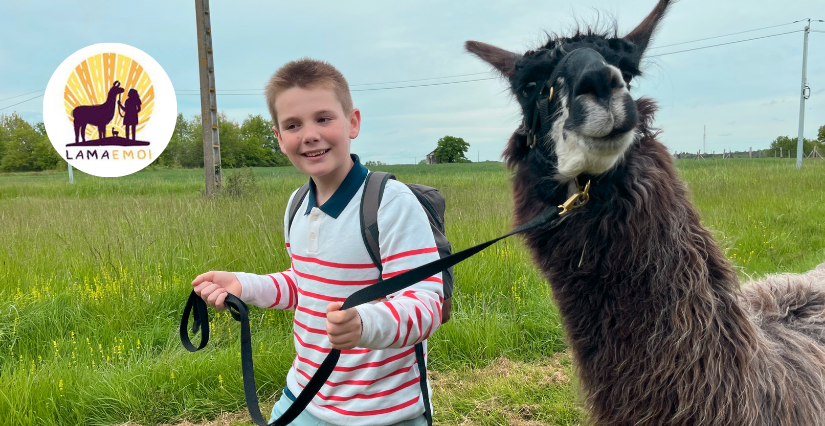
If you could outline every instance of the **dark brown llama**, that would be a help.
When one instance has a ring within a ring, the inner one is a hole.
[[[825,264],[805,275],[777,276],[740,290],[736,273],[700,220],[664,146],[652,126],[655,103],[648,99],[633,100],[629,92],[630,81],[640,74],[639,62],[670,2],[661,0],[648,17],[624,38],[587,29],[569,37],[551,37],[545,46],[521,55],[471,40],[465,46],[507,77],[524,114],[524,123],[510,138],[504,156],[514,176],[515,225],[525,223],[547,207],[561,204],[586,181],[591,182],[589,203],[566,214],[560,227],[530,231],[524,236],[536,262],[552,286],[578,369],[592,422],[601,425],[825,425]]]

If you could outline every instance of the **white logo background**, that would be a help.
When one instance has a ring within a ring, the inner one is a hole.
[[[44,95],[43,118],[48,137],[60,156],[74,167],[89,174],[104,177],[118,177],[134,173],[144,168],[156,160],[166,147],[174,131],[177,112],[177,104],[173,86],[168,76],[162,68],[151,56],[140,50],[129,45],[114,43],[102,43],[89,46],[79,50],[63,61],[51,77]],[[76,142],[73,124],[67,116],[64,104],[64,90],[70,76],[77,66],[91,56],[103,53],[114,53],[128,56],[141,65],[152,81],[155,98],[153,111],[145,126],[139,133],[137,139],[150,142],[149,146],[84,146],[83,150],[98,150],[98,159],[104,150],[110,151],[110,159],[83,160],[76,158],[67,158],[67,149],[74,153],[79,147],[67,147],[65,145]],[[116,160],[111,158],[111,150],[151,150],[151,158],[138,159],[136,154],[133,160],[120,158]]]

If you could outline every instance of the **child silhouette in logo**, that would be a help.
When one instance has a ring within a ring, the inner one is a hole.
[[[135,140],[136,136],[136,127],[138,123],[138,114],[141,110],[142,105],[140,97],[136,89],[133,88],[128,91],[128,97],[124,106],[118,99],[118,104],[123,113],[121,114],[126,131],[126,138],[129,139]],[[131,137],[130,134],[130,128],[131,130]]]

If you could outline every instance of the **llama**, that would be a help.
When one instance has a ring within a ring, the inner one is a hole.
[[[117,96],[124,92],[119,81],[115,81],[108,93],[106,101],[102,104],[94,105],[83,105],[75,107],[72,113],[75,135],[75,142],[78,143],[81,138],[83,142],[86,142],[85,131],[88,124],[98,127],[99,139],[106,138],[106,127],[113,118],[115,113],[115,104]]]
[[[506,77],[522,109],[524,123],[511,137],[503,155],[513,175],[515,226],[523,224],[548,207],[560,204],[590,180],[589,202],[565,214],[560,226],[528,231],[524,236],[535,262],[551,285],[581,380],[592,423],[604,425],[825,425],[825,263],[809,274],[777,276],[741,289],[736,273],[707,230],[703,228],[666,147],[657,140],[659,132],[652,127],[655,104],[649,99],[633,100],[628,89],[633,78],[640,75],[639,62],[670,2],[661,0],[641,24],[624,37],[591,29],[579,30],[572,37],[551,36],[545,46],[520,55],[483,43],[468,40],[465,47]]]

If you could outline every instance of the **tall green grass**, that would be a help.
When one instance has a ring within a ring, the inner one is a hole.
[[[287,269],[289,262],[283,244],[282,218],[288,195],[306,179],[293,168],[254,169],[258,189],[247,188],[243,196],[203,198],[203,173],[199,170],[147,170],[121,178],[98,178],[75,171],[75,184],[69,185],[67,172],[0,175],[0,411],[0,424],[110,424],[131,420],[145,425],[214,417],[219,413],[244,409],[237,324],[225,313],[211,313],[213,333],[209,348],[191,355],[178,343],[177,324],[194,276],[210,269],[264,273]],[[683,160],[678,164],[705,222],[744,277],[783,271],[804,271],[825,260],[825,187],[825,162],[807,162],[800,172],[787,160]],[[503,356],[523,363],[548,358],[565,347],[560,321],[549,290],[518,238],[499,243],[457,266],[453,318],[431,338],[430,368],[437,372],[473,370]],[[455,251],[495,237],[509,230],[511,218],[509,173],[499,163],[422,166],[382,166],[402,180],[438,187],[447,198],[447,231]],[[293,356],[290,312],[253,310],[251,315],[258,394],[265,399],[279,392]],[[477,416],[470,404],[449,404],[449,410],[439,413],[438,401],[452,401],[449,396],[434,395],[438,422]],[[575,420],[576,415],[544,407],[539,418]],[[531,394],[536,401],[551,398]]]

